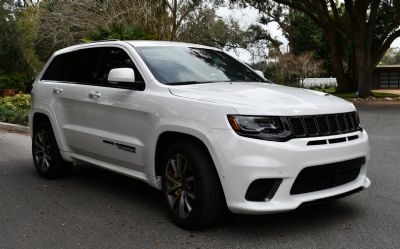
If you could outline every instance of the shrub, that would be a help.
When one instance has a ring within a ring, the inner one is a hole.
[[[0,89],[5,89],[9,88],[12,89],[16,89],[17,91],[21,91],[25,92],[28,88],[29,89],[33,82],[32,78],[29,76],[21,74],[14,74],[8,75],[0,74]]]
[[[30,100],[31,102],[31,97],[28,95],[20,94],[18,94],[12,97],[6,97],[0,98],[0,105],[7,105],[11,108],[15,110],[20,109],[30,109],[31,105]]]
[[[310,90],[319,89],[325,89],[327,90],[332,89],[336,90],[337,85],[334,83],[325,83],[327,84],[322,84],[312,85],[304,88],[312,89]]]
[[[0,121],[3,122],[12,123],[16,124],[27,125],[28,123],[28,110],[13,110],[9,108],[6,106],[0,106]]]
[[[28,115],[30,108],[30,96],[21,94],[19,94],[13,97],[8,97],[0,98],[0,121],[3,122],[19,124],[23,125],[27,125],[28,121]]]

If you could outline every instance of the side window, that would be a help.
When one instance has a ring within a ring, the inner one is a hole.
[[[41,80],[58,81],[62,81],[63,73],[63,67],[64,55],[59,55],[55,57],[54,57],[50,64],[43,75]]]
[[[103,50],[102,57],[99,68],[98,75],[98,84],[107,86],[109,84],[107,80],[108,79],[108,75],[111,69],[120,68],[132,68],[135,73],[135,82],[145,82],[131,59],[128,55],[123,49],[114,47],[104,47]],[[120,87],[126,87],[125,85]]]
[[[84,49],[72,52],[65,55],[66,57],[64,63],[65,70],[64,73],[64,81],[75,82],[80,83],[95,84],[97,76],[97,69],[100,58],[101,53],[101,49],[97,48],[92,48],[88,49]]]
[[[101,52],[101,48],[89,48],[59,55],[54,58],[47,69],[42,78],[42,80],[63,81],[73,82],[78,83],[95,84],[97,76],[97,68],[99,63]]]

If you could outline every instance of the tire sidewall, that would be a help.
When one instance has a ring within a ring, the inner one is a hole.
[[[191,229],[197,229],[202,220],[205,215],[204,212],[207,207],[206,199],[210,189],[207,185],[217,185],[214,175],[208,172],[212,172],[213,163],[203,149],[195,143],[183,140],[175,142],[169,146],[163,157],[162,164],[162,190],[165,201],[173,221],[178,225],[184,228]],[[169,159],[174,157],[173,156],[177,153],[181,154],[186,157],[191,166],[194,178],[195,194],[195,199],[192,211],[188,217],[184,218],[180,218],[171,208],[168,201],[168,197],[166,191],[166,187],[165,170]],[[214,189],[214,191],[219,191],[218,189]]]
[[[38,122],[35,126],[32,136],[32,155],[35,167],[40,175],[46,178],[51,179],[59,178],[65,176],[69,172],[70,164],[62,159],[51,125],[49,122]],[[49,163],[51,165],[45,170],[43,170],[38,163],[34,155],[35,151],[35,141],[37,134],[42,131],[44,131],[48,134],[49,143],[51,146],[50,151],[51,159]]]

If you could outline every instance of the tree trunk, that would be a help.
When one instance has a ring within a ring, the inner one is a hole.
[[[372,78],[372,74],[370,70],[358,70],[358,85],[359,97],[364,98],[369,97],[367,96],[372,96],[371,88]]]
[[[373,69],[375,66],[372,61],[370,49],[370,45],[367,38],[366,31],[364,27],[359,28],[359,35],[354,38],[356,38],[354,42],[355,46],[355,50],[356,74],[357,78],[358,86],[359,97],[364,98],[368,97],[372,95],[371,89],[372,75]]]
[[[337,32],[333,30],[328,28],[329,29],[325,29],[327,43],[330,49],[330,55],[332,63],[332,68],[335,74],[337,82],[337,87],[336,92],[340,93],[344,93],[355,92],[354,85],[350,81],[345,71],[343,64],[343,56],[341,48],[339,44],[339,37],[337,36]]]

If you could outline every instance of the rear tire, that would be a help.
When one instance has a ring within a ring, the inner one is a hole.
[[[35,167],[40,175],[45,178],[50,179],[55,179],[65,177],[69,172],[71,168],[72,164],[62,159],[54,134],[50,123],[45,121],[39,121],[35,126],[32,137],[32,154]]]
[[[213,225],[220,221],[224,217],[226,209],[226,204],[219,178],[214,165],[207,151],[204,151],[203,147],[194,142],[185,140],[181,140],[173,143],[169,146],[162,160],[163,165],[162,186],[165,199],[174,223],[183,228],[193,230],[199,229]]]

